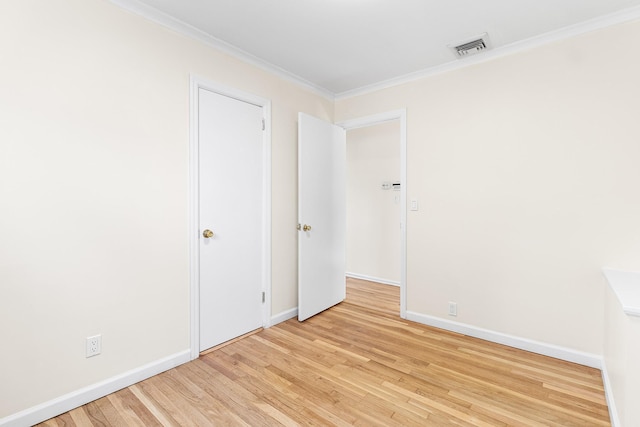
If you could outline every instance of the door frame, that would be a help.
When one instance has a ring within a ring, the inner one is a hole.
[[[407,256],[406,252],[407,234],[406,226],[407,218],[407,193],[406,188],[407,166],[407,142],[406,119],[406,109],[399,109],[354,119],[346,120],[335,124],[348,131],[354,129],[371,126],[389,121],[400,120],[400,179],[401,183],[400,192],[400,196],[401,214],[400,212],[401,230],[400,269],[400,317],[406,319],[407,294],[406,289],[407,264],[406,260]]]
[[[262,188],[263,201],[262,208],[262,234],[261,238],[262,254],[262,291],[266,297],[262,307],[262,327],[268,327],[271,314],[271,197],[272,190],[271,183],[271,101],[236,89],[231,87],[207,80],[201,77],[190,74],[189,148],[189,209],[188,240],[189,244],[190,338],[191,360],[197,359],[199,355],[200,325],[199,298],[200,294],[199,265],[200,252],[199,247],[200,232],[199,215],[199,125],[198,121],[199,107],[199,89],[205,89],[221,95],[261,107],[264,122],[263,143],[263,165]]]

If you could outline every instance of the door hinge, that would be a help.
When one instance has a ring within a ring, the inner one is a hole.
[[[266,124],[264,119],[262,119],[262,130],[264,131],[266,128]]]
[[[265,292],[262,292],[262,303],[265,303],[266,296]]]

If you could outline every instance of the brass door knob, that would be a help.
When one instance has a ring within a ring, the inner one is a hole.
[[[203,232],[203,236],[206,238],[210,238],[214,236],[214,234],[211,230],[207,229],[206,228]]]
[[[305,224],[303,227],[303,231],[307,232],[311,230],[313,228],[309,225]]]

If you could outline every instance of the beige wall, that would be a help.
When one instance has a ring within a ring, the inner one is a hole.
[[[333,115],[333,103],[278,78],[125,11],[104,0],[29,0],[0,3],[0,266],[0,418],[189,348],[188,197],[189,95],[190,73],[272,100],[273,176],[273,314],[296,307],[296,251],[297,111],[301,111],[330,120]],[[85,337],[99,333],[104,337],[101,356],[85,359]]]
[[[640,60],[624,51],[624,41],[640,39],[640,22],[618,26],[362,96],[336,101],[336,121],[407,107],[408,199],[419,198],[420,212],[408,212],[407,273],[407,311],[444,318],[519,337],[599,355],[602,351],[604,296],[600,270],[602,266],[640,268],[640,167],[638,112]],[[458,302],[458,318],[447,317],[448,300]]]
[[[400,283],[400,191],[381,190],[382,182],[400,181],[400,126],[399,119],[371,126],[349,130],[347,136],[347,258],[346,263],[348,273]]]

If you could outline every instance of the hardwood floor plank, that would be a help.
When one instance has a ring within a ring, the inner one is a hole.
[[[162,408],[151,398],[147,396],[144,392],[142,388],[137,385],[134,385],[128,388],[136,397],[153,415],[158,421],[161,425],[166,426],[174,426],[178,425],[174,419]]]
[[[180,378],[180,382],[186,385],[193,394],[192,396],[185,395],[191,403],[195,397],[196,402],[191,404],[194,409],[207,419],[210,424],[215,425],[219,423],[230,423],[235,422],[235,425],[241,425],[248,426],[253,425],[244,418],[251,418],[250,413],[243,410],[250,405],[238,405],[229,386],[232,382],[228,381],[222,373],[216,372],[213,373],[204,367],[200,359],[192,363],[179,367]],[[237,409],[241,409],[246,413],[239,414]]]
[[[53,427],[72,427],[76,425],[71,416],[69,411],[55,418],[52,418],[44,423]]]
[[[121,393],[125,390],[120,391],[107,396],[107,398],[117,411],[119,415],[123,418],[126,425],[133,426],[145,426],[144,421],[138,417],[136,413],[129,405],[128,399]],[[158,425],[157,422],[151,425]]]
[[[70,417],[74,426],[94,426],[85,410],[84,405],[69,412]]]
[[[126,422],[119,413],[118,409],[113,406],[107,397],[105,397],[92,402],[96,404],[102,413],[104,415],[105,419],[101,425],[111,425],[115,424],[125,426],[123,425],[127,425]]]
[[[210,426],[214,425],[212,421],[198,409],[199,402],[197,398],[198,393],[193,393],[180,384],[180,376],[176,377],[172,370],[139,383],[140,387],[148,394],[152,396],[165,410],[167,410],[180,426]],[[213,410],[213,408],[207,408],[207,410]]]
[[[301,323],[293,319],[227,344],[195,360],[48,421],[43,426],[116,426],[143,425],[188,426],[228,425],[237,426],[468,426],[610,426],[600,371],[590,368],[411,322],[399,318],[399,288],[348,278],[347,300]]]
[[[109,424],[106,417],[103,413],[100,407],[97,402],[98,401],[94,401],[89,403],[84,406],[85,411],[88,417],[91,421],[92,425],[97,426],[105,426]]]

